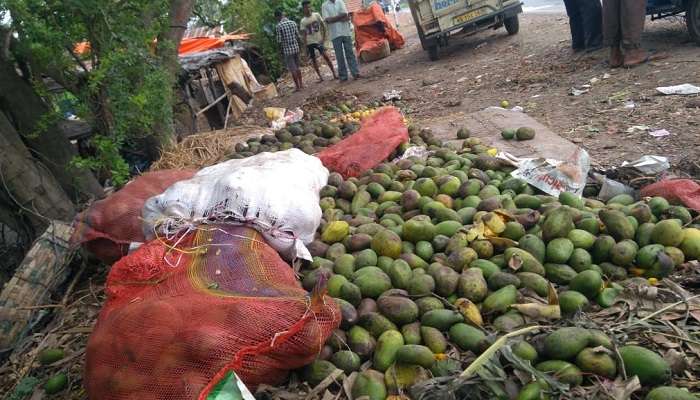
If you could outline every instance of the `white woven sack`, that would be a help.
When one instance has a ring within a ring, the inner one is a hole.
[[[327,182],[329,173],[318,158],[308,155],[297,149],[272,153],[263,153],[248,158],[230,160],[201,170],[191,179],[175,183],[164,192],[147,200],[142,211],[145,237],[151,239],[157,235],[170,236],[201,224],[227,222],[248,225],[258,230],[275,249],[286,259],[301,258],[311,260],[311,256],[305,245],[312,241],[323,214],[319,205],[319,191]]]

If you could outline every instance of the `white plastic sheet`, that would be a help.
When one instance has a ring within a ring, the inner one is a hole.
[[[259,231],[274,248],[286,259],[302,258],[310,260],[311,256],[305,245],[312,242],[322,216],[322,212],[318,203],[320,189],[327,183],[329,173],[318,158],[306,154],[295,148],[286,151],[271,153],[263,153],[248,158],[230,160],[201,170],[192,179],[176,183],[160,195],[150,198],[145,204],[142,212],[145,236],[150,240],[159,234],[168,236],[200,224],[227,222],[248,225]]]
[[[540,158],[529,158],[519,159],[507,153],[499,153],[498,157],[509,161],[519,168],[510,174],[514,177],[519,178],[524,180],[531,185],[553,196],[557,196],[563,192],[569,192],[581,196],[585,187],[588,173],[590,169],[590,159],[588,153],[579,147],[567,160],[559,160]]]
[[[657,87],[656,89],[661,93],[667,95],[691,95],[700,93],[700,87],[690,84],[686,84],[664,87]]]

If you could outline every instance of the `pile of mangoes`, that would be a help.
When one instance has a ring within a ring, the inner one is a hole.
[[[275,131],[273,135],[265,135],[248,139],[246,142],[241,142],[236,144],[233,152],[227,156],[231,159],[239,159],[252,156],[260,153],[281,151],[296,148],[301,150],[308,154],[314,154],[326,147],[330,146],[339,142],[345,137],[350,135],[359,129],[359,122],[347,120],[343,122],[325,122],[319,119],[315,119],[291,124],[285,128]]]
[[[425,146],[433,152],[427,159],[409,158],[383,163],[359,178],[346,179],[332,172],[319,200],[324,216],[315,241],[309,245],[314,260],[302,269],[303,286],[310,291],[321,281],[341,308],[342,323],[327,342],[318,359],[302,371],[302,377],[313,387],[337,368],[350,374],[369,361],[372,367],[359,373],[352,388],[353,396],[381,400],[401,392],[424,379],[458,374],[466,366],[460,360],[445,355],[455,348],[463,355],[480,355],[500,335],[526,325],[533,304],[522,304],[525,298],[541,298],[544,306],[558,298],[553,315],[566,319],[580,312],[612,306],[623,289],[619,282],[630,278],[650,285],[672,273],[683,262],[700,258],[700,231],[688,209],[670,204],[660,197],[638,201],[624,194],[605,202],[564,193],[554,198],[509,175],[513,168],[488,154],[489,148],[475,138],[443,143],[428,131],[410,127],[411,143]],[[510,344],[514,354],[564,383],[574,386],[591,383],[599,379],[614,379],[624,367],[628,376],[637,375],[646,388],[658,387],[646,395],[648,400],[697,398],[686,391],[661,385],[670,383],[671,371],[667,363],[655,352],[631,344],[614,348],[612,340],[601,331],[565,326],[549,333]],[[550,388],[541,380],[524,385],[517,399],[548,399]]]

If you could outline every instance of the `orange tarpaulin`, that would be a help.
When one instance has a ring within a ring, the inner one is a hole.
[[[380,46],[382,39],[387,39],[392,50],[401,48],[405,45],[405,40],[401,34],[386,17],[381,7],[377,2],[373,2],[369,7],[363,10],[353,13],[353,24],[355,28],[356,49],[359,54],[365,51],[372,51]]]
[[[179,55],[206,51],[217,48],[223,47],[227,41],[236,40],[246,40],[251,37],[247,34],[241,33],[243,34],[230,34],[217,37],[202,37],[186,38],[182,40],[178,50]],[[90,50],[90,42],[82,42],[75,45],[74,49],[75,53],[82,55],[88,53]]]
[[[230,34],[219,37],[208,37],[186,38],[181,41],[178,51],[179,55],[184,55],[184,54],[201,52],[217,48],[223,47],[227,41],[234,40],[245,40],[249,39],[249,35],[245,34]]]

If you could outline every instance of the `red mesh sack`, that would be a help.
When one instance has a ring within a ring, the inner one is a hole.
[[[385,160],[401,144],[409,140],[408,131],[403,121],[403,116],[396,107],[384,107],[363,121],[360,129],[354,134],[332,146],[325,149],[317,155],[328,169],[339,173],[346,178],[359,176],[366,171],[375,167]]]
[[[84,381],[90,400],[166,400],[205,399],[218,382],[233,371],[251,388],[263,383],[273,385],[283,383],[290,370],[304,366],[313,361],[334,329],[339,326],[341,314],[333,300],[317,291],[310,295],[301,287],[293,271],[254,229],[241,226],[214,225],[192,231],[172,240],[155,239],[123,258],[112,267],[106,282],[107,300],[88,342]]]
[[[97,201],[75,218],[74,223],[74,233],[71,239],[72,244],[83,246],[105,263],[112,264],[127,254],[130,242],[144,242],[145,238],[142,230],[141,211],[146,200],[161,193],[170,186],[179,181],[191,178],[197,172],[192,170],[163,170],[143,174],[132,181],[122,189],[102,200]]]
[[[693,180],[685,179],[677,179],[673,180],[663,180],[642,188],[641,192],[642,196],[647,197],[660,196],[675,204],[682,204],[689,208],[700,211],[700,185]]]

